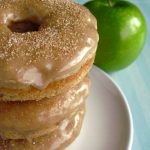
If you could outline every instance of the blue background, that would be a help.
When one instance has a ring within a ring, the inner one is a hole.
[[[123,70],[116,72],[110,75],[113,77],[113,78],[119,85],[125,94],[128,100],[131,110],[133,118],[134,128],[134,138],[132,150],[150,150],[150,0],[129,0],[132,2],[140,8],[144,15],[147,23],[148,32],[147,36],[147,40],[144,48],[141,54],[136,61],[127,68]],[[88,0],[75,0],[82,4]]]

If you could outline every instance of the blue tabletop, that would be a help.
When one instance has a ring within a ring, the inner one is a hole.
[[[133,118],[134,128],[134,138],[132,150],[150,150],[150,0],[129,0],[132,2],[140,8],[144,15],[147,23],[148,32],[147,39],[145,46],[141,54],[135,62],[127,68],[112,74],[111,75],[113,78],[119,85],[125,94],[127,98],[128,102],[130,106]],[[82,4],[88,0],[77,0]]]

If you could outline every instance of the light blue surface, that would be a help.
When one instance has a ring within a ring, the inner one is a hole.
[[[128,100],[131,110],[133,118],[134,126],[134,138],[132,150],[150,150],[150,0],[129,0],[132,2],[138,6],[140,6],[139,7],[143,13],[146,19],[148,31],[147,40],[144,48],[143,51],[136,61],[126,69],[116,72],[111,75],[117,83],[118,83],[125,94]],[[83,3],[87,1],[88,0],[76,0],[79,2],[83,4]]]

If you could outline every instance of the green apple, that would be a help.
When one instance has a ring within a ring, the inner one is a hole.
[[[144,17],[141,12],[135,5],[130,2],[126,1],[110,0],[104,2],[104,0],[100,1],[101,0],[97,1],[91,1],[86,3],[85,6],[94,14],[97,19],[98,27],[98,31],[100,36],[100,40],[97,51],[95,62],[95,64],[104,70],[108,72],[119,70],[126,67],[134,61],[140,53],[144,45],[146,37],[146,23]]]

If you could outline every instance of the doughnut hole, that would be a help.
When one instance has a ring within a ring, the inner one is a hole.
[[[38,20],[28,19],[24,20],[18,21],[12,21],[8,24],[8,28],[13,32],[22,33],[29,32],[33,32],[38,31],[41,24]]]

